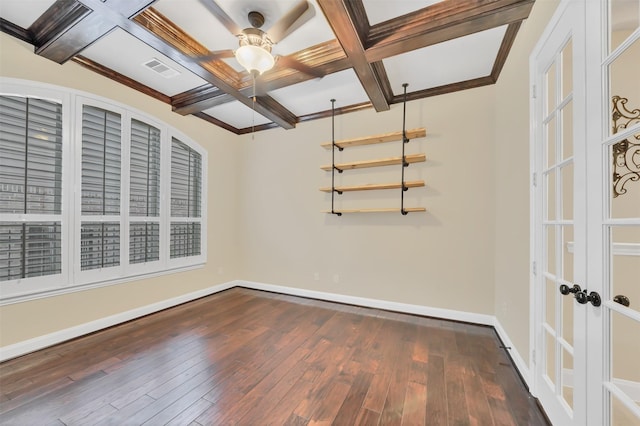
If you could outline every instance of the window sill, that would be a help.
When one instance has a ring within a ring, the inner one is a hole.
[[[25,302],[82,291],[104,287],[130,282],[145,279],[149,279],[166,275],[200,269],[204,267],[206,262],[186,266],[182,266],[155,272],[147,273],[102,281],[64,287],[8,297],[0,300],[0,306],[3,306],[12,304]]]

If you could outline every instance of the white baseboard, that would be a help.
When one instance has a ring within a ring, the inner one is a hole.
[[[532,383],[531,370],[518,351],[510,339],[507,333],[497,318],[495,316],[493,325],[498,335],[506,347],[511,349],[507,349],[517,369],[531,392],[533,389]]]
[[[238,281],[232,281],[221,284],[166,300],[141,307],[79,325],[20,342],[0,348],[0,362],[13,358],[60,343],[87,334],[165,309],[206,296],[235,287],[240,285]]]
[[[261,290],[291,295],[360,306],[399,312],[440,318],[492,326],[494,325],[495,317],[490,315],[481,314],[438,308],[382,300],[337,294],[270,284],[248,281],[239,280],[237,285],[253,289]]]

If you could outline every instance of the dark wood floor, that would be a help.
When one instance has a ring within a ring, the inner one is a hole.
[[[165,425],[269,425],[363,424],[368,425],[547,425],[545,419],[517,375],[492,328],[451,322],[236,288],[0,364],[0,423],[11,425]]]

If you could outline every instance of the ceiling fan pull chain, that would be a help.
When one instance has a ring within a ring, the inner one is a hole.
[[[255,114],[256,92],[256,74],[257,73],[251,72],[253,84],[252,108],[252,140],[254,140],[255,136]]]

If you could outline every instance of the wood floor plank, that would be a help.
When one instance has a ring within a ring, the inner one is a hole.
[[[11,425],[82,425],[165,424],[201,426],[216,424],[264,425],[375,424],[440,425],[453,424],[488,425],[547,425],[545,417],[524,387],[492,328],[247,289],[234,288],[94,333],[0,364],[0,423]]]
[[[464,361],[460,359],[461,355],[451,355],[445,361],[445,381],[447,405],[448,424],[455,425],[466,425],[470,424],[470,418],[466,398],[467,394],[464,385],[464,374],[465,370]]]
[[[351,385],[340,381],[335,381],[329,391],[327,395],[317,407],[311,415],[307,424],[312,426],[329,425],[334,424],[334,420],[342,404],[349,392]]]
[[[268,392],[269,398],[264,398],[264,395],[243,413],[239,413],[237,417],[241,423],[248,424],[259,424],[265,420],[264,416],[268,411],[274,407],[287,402],[285,399],[287,395],[300,379],[303,375],[308,366],[304,359],[297,361],[293,366],[287,366],[288,370],[282,377]]]
[[[278,426],[285,424],[291,416],[299,417],[295,414],[295,410],[305,396],[309,394],[314,385],[314,384],[301,378],[297,380],[294,384],[279,402],[277,405],[273,405],[262,413],[262,416],[266,425]]]
[[[334,423],[338,425],[348,425],[355,424],[359,413],[363,406],[364,401],[372,381],[373,374],[367,371],[362,370],[357,372],[352,384],[339,409],[335,416]]]
[[[354,424],[355,425],[369,426],[370,425],[379,425],[380,413],[376,412],[363,407],[358,414],[358,415]]]
[[[438,355],[431,355],[428,364],[427,387],[427,401],[426,414],[427,424],[432,425],[447,425],[447,396],[445,380],[445,372],[444,359]]]
[[[176,416],[165,424],[168,426],[181,426],[192,422],[205,411],[213,405],[208,401],[203,399],[199,399]]]
[[[401,424],[404,425],[423,425],[426,421],[426,409],[427,397],[426,386],[423,384],[413,382],[409,382],[407,385],[406,393]]]
[[[384,407],[381,414],[380,423],[386,425],[399,425],[401,424],[405,402],[406,393],[411,365],[408,361],[412,359],[413,342],[407,340],[403,340],[396,346],[397,352],[393,357],[389,359],[389,363],[395,366],[387,394]]]
[[[474,369],[466,369],[463,374],[463,382],[465,390],[465,396],[468,409],[468,413],[469,423],[473,426],[490,426],[494,424],[490,406],[483,388],[481,378]]]

